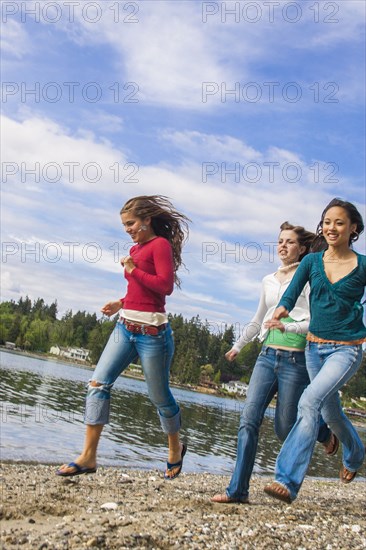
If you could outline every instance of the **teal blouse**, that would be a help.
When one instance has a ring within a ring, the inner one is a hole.
[[[363,307],[361,303],[364,293],[366,282],[366,256],[356,253],[358,262],[356,268],[340,280],[332,284],[327,277],[324,269],[323,258],[324,252],[308,254],[301,262],[289,286],[277,306],[284,306],[290,313],[293,308],[299,295],[305,284],[309,281],[310,287],[310,320],[309,331],[320,338],[338,341],[352,341],[366,337],[366,329],[363,319]]]

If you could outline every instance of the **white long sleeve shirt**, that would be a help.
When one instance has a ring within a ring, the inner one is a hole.
[[[260,299],[257,311],[252,319],[244,328],[241,336],[233,346],[233,349],[238,352],[248,343],[258,336],[261,342],[265,339],[268,333],[268,329],[264,327],[264,323],[272,318],[274,312],[284,292],[285,292],[291,281],[290,279],[282,283],[276,278],[274,272],[264,277],[262,281],[262,287]],[[293,322],[286,323],[286,332],[290,332],[304,334],[308,332],[310,319],[309,306],[309,302],[310,286],[306,284],[296,302],[295,306],[291,312],[291,317]]]

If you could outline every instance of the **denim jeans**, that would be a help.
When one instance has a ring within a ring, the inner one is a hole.
[[[356,372],[360,366],[362,358],[362,345],[322,344],[308,342],[306,350],[306,362],[311,382],[304,392],[299,402],[298,417],[277,458],[276,465],[276,480],[287,487],[293,500],[295,499],[304,479],[312,456],[319,424],[320,412],[329,426],[342,443],[344,466],[351,471],[357,471],[362,464],[365,456],[364,446],[352,424],[343,412],[339,398],[338,391]]]
[[[117,323],[99,360],[91,380],[101,385],[95,386],[89,385],[86,399],[85,418],[85,423],[89,425],[103,425],[109,422],[110,400],[111,388],[118,377],[139,355],[144,373],[150,399],[157,409],[163,431],[168,434],[173,434],[179,431],[181,423],[180,410],[169,388],[169,379],[170,367],[174,351],[174,346],[172,330],[169,324],[155,336],[131,333],[121,322]]]
[[[277,393],[277,398],[275,416],[275,430],[278,437],[282,442],[286,438],[296,420],[298,403],[304,390],[310,382],[305,363],[305,352],[288,351],[264,346],[256,362],[250,381],[246,398],[241,415],[238,436],[236,465],[229,485],[226,492],[229,497],[243,499],[249,496],[249,483],[253,468],[257,449],[259,429],[262,423],[265,411],[275,394]],[[328,441],[331,432],[323,422],[319,434],[319,441]]]

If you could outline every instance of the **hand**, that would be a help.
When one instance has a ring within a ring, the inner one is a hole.
[[[279,306],[281,307],[276,308],[273,314],[272,319],[273,320],[278,320],[289,316],[289,312],[288,311],[284,306]]]
[[[269,329],[278,329],[282,332],[285,332],[285,325],[280,321],[276,319],[272,319],[264,323],[264,326]]]
[[[121,265],[125,268],[128,273],[131,273],[136,266],[135,265],[131,256],[127,255],[129,256],[122,257],[120,261]]]
[[[118,312],[121,308],[122,304],[120,300],[116,300],[118,301],[111,301],[107,303],[101,308],[101,312],[105,315],[109,317],[114,314]]]
[[[238,355],[238,351],[231,349],[225,354],[225,358],[229,361],[232,362],[237,356]]]

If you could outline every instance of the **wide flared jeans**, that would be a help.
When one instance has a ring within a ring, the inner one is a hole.
[[[140,357],[141,363],[148,389],[149,398],[157,410],[163,431],[167,434],[173,434],[179,431],[181,424],[180,410],[169,388],[169,381],[170,367],[174,351],[173,333],[169,324],[156,335],[138,334],[130,332],[123,323],[117,322],[116,326],[110,337],[94,371],[91,381],[97,383],[97,386],[89,384],[86,400],[85,415],[85,423],[89,425],[103,425],[109,422],[110,403],[111,389],[117,378],[129,365]]]
[[[275,430],[278,437],[282,442],[286,438],[296,420],[298,403],[304,390],[310,382],[305,362],[305,352],[288,351],[264,346],[259,355],[252,373],[246,397],[241,415],[238,435],[236,465],[229,485],[225,493],[231,498],[244,499],[249,496],[249,484],[257,450],[259,431],[266,409],[277,392],[277,398],[275,414]],[[323,421],[319,434],[319,441],[324,442],[330,438],[330,431]]]
[[[319,424],[320,414],[342,443],[343,457],[343,464],[349,471],[357,471],[362,465],[365,455],[365,448],[355,429],[343,411],[338,393],[339,389],[351,379],[361,365],[362,357],[362,345],[322,344],[308,342],[306,349],[306,362],[311,382],[304,392],[299,402],[297,419],[278,456],[276,463],[276,480],[286,486],[290,493],[292,499],[295,499],[307,472],[313,452]]]

